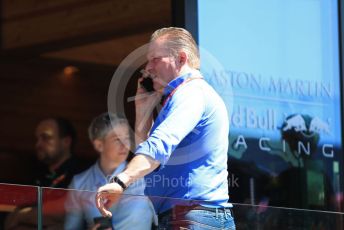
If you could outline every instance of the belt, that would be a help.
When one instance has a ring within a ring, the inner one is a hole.
[[[202,210],[209,211],[214,213],[218,213],[229,212],[233,217],[233,212],[231,208],[222,208],[224,207],[218,208],[212,208],[199,205],[185,206],[178,205],[174,207],[173,208],[163,212],[158,215],[159,217],[159,219],[171,214],[174,216],[178,215],[178,213],[189,212],[187,211],[196,210]]]

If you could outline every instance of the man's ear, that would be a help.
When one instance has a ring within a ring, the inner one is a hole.
[[[178,57],[178,65],[181,67],[185,64],[187,63],[187,55],[184,51],[180,51]]]
[[[103,142],[101,140],[95,139],[96,140],[92,141],[93,146],[95,150],[99,153],[103,152]]]

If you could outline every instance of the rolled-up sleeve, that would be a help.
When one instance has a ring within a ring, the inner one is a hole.
[[[189,84],[177,91],[166,105],[166,106],[162,108],[156,121],[158,123],[154,125],[149,138],[138,146],[135,152],[137,154],[142,154],[147,155],[160,162],[162,167],[167,163],[172,153],[178,145],[196,126],[201,120],[204,113],[204,97],[200,88],[194,87],[190,87],[192,83]]]

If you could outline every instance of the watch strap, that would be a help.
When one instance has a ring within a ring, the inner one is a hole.
[[[114,177],[111,179],[110,178],[110,183],[116,183],[122,187],[124,191],[125,190],[128,188],[122,180],[121,180],[116,176]]]

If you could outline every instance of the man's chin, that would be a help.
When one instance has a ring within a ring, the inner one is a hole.
[[[50,165],[52,163],[50,158],[46,158],[48,157],[44,158],[38,159],[39,161],[46,165]]]
[[[40,154],[38,154],[37,157],[38,161],[42,162],[43,164],[48,165],[52,164],[54,160],[46,155]]]

